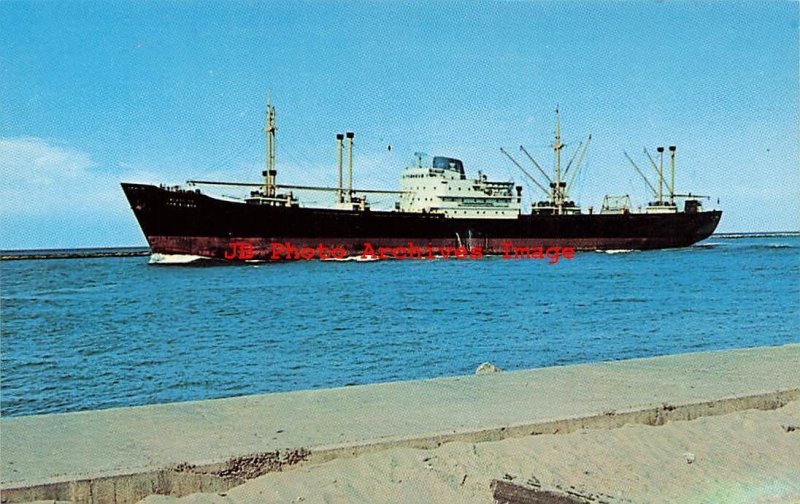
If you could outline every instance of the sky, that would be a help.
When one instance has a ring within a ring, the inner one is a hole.
[[[119,185],[121,181],[178,184],[192,178],[258,182],[264,163],[264,108],[268,92],[277,109],[277,182],[314,185],[337,183],[335,133],[355,131],[355,187],[398,189],[400,173],[417,152],[461,158],[470,177],[480,170],[492,179],[517,181],[529,199],[536,189],[499,150],[503,146],[528,168],[518,146],[525,145],[542,166],[553,166],[554,108],[560,107],[566,160],[591,132],[592,140],[571,196],[584,206],[599,207],[605,194],[629,194],[636,206],[652,199],[645,185],[622,154],[627,151],[643,170],[652,170],[643,149],[654,153],[657,145],[677,145],[676,191],[708,195],[724,212],[718,232],[800,230],[800,95],[798,2],[579,1],[287,2],[99,2],[0,1],[0,249],[136,246],[146,243]],[[331,194],[300,194],[305,205],[329,205]],[[375,205],[391,205],[390,197],[377,197]],[[224,195],[237,195],[233,188],[217,190]]]

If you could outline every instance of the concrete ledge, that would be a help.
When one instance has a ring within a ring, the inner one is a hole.
[[[200,492],[220,492],[265,473],[301,463],[318,463],[397,447],[430,448],[452,441],[479,442],[549,433],[566,433],[581,429],[607,429],[629,424],[660,425],[668,421],[685,420],[749,409],[775,409],[800,398],[800,345],[714,352],[476,376],[344,388],[90,412],[2,419],[2,502],[20,502],[46,499],[96,503],[133,502],[153,493],[179,495]]]

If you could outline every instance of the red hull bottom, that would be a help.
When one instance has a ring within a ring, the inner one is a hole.
[[[196,237],[150,236],[148,240],[153,254],[178,255],[188,255],[227,261],[273,261],[353,257],[369,259],[386,258],[413,258],[422,259],[445,255],[456,258],[475,259],[487,255],[522,256],[533,255],[538,251],[559,248],[565,258],[570,251],[651,249],[683,246],[652,238],[582,238],[578,239],[546,238],[482,239],[469,240],[443,239],[366,237],[354,239],[338,240],[286,237],[266,240],[260,237]]]

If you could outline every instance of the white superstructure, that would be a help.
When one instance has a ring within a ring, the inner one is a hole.
[[[518,217],[521,209],[521,187],[515,187],[513,182],[501,182],[489,181],[485,175],[479,174],[477,179],[467,179],[462,162],[457,159],[438,156],[429,164],[423,155],[418,155],[416,164],[405,169],[401,178],[401,196],[397,208],[404,212],[417,212],[441,214],[451,218],[509,219]]]

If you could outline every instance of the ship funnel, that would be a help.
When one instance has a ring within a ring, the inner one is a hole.
[[[675,164],[676,146],[672,145],[673,146],[669,146],[670,156],[670,175],[671,179],[670,184],[670,203],[674,204],[675,182],[674,178],[675,174]]]
[[[346,136],[348,140],[348,192],[347,201],[352,203],[353,189],[353,163],[352,165],[353,157],[353,144],[354,132],[347,132]]]
[[[338,177],[338,188],[337,195],[338,203],[343,203],[343,143],[344,135],[340,133],[336,134],[337,148],[337,155]]]
[[[658,171],[658,204],[661,205],[663,201],[663,158],[664,146],[658,146],[657,150],[659,158]]]

